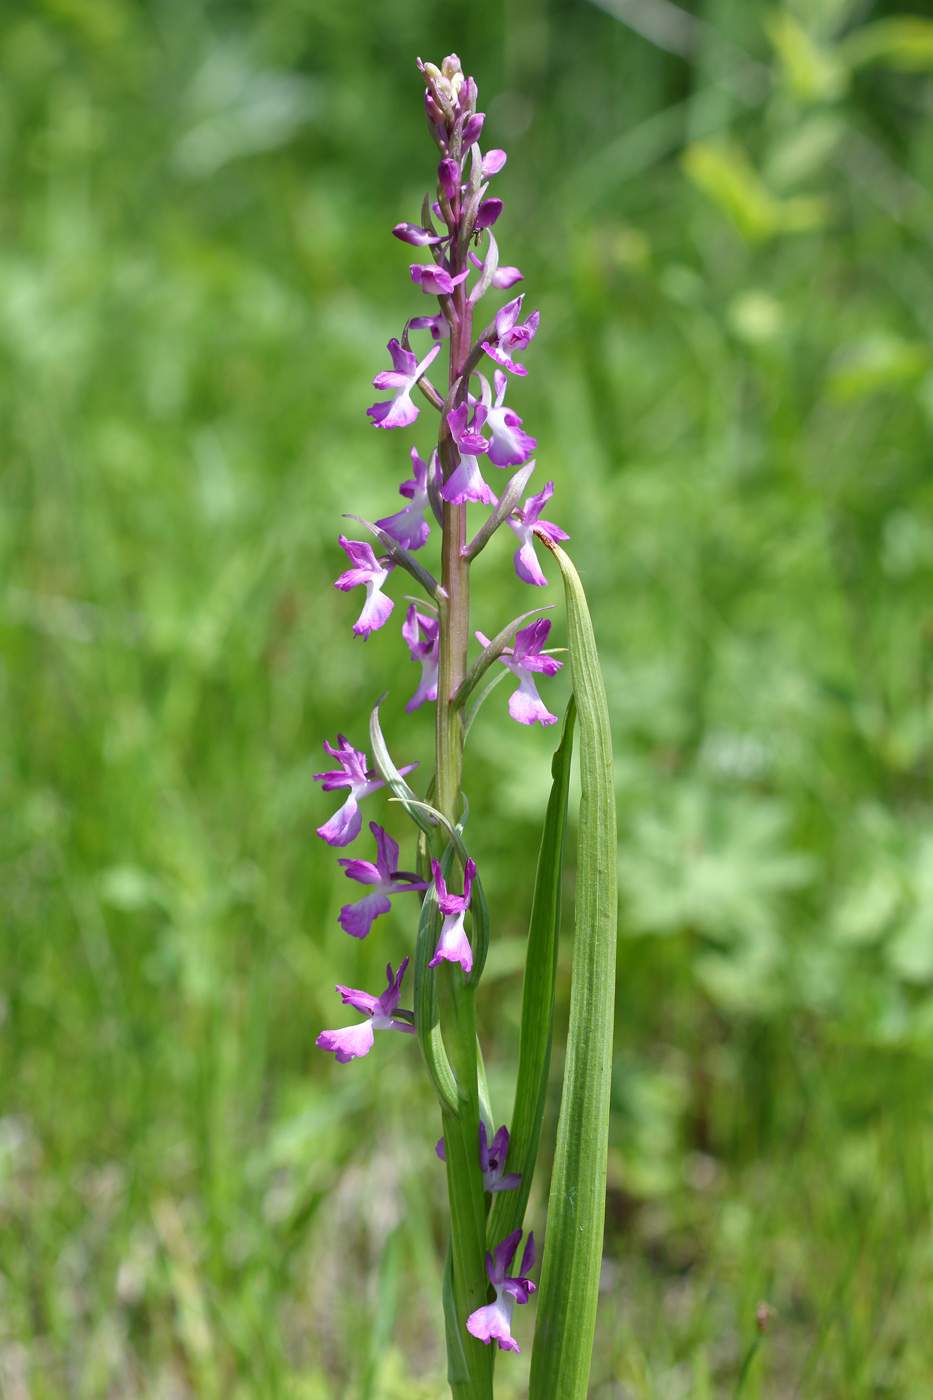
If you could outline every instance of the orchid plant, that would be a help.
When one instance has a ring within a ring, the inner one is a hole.
[[[428,129],[440,153],[435,201],[425,195],[420,222],[397,225],[394,236],[431,259],[410,265],[412,284],[437,303],[434,314],[413,316],[388,347],[392,365],[372,381],[384,397],[366,411],[377,429],[409,429],[419,415],[415,392],[438,414],[437,442],[427,461],[411,446],[411,476],[398,487],[406,506],[374,522],[352,515],[371,539],[338,538],[351,566],[335,581],[340,590],[366,589],[353,633],[363,638],[389,623],[395,604],[385,591],[392,575],[405,570],[422,590],[424,601],[410,601],[400,632],[421,675],[405,710],[436,704],[435,772],[421,800],[404,779],[417,765],[395,766],[375,704],[368,737],[375,764],[344,735],[324,749],[340,766],[318,775],[326,792],[347,790],[343,804],[317,831],[329,845],[344,849],[362,833],[361,801],[386,786],[417,827],[414,870],[399,870],[399,844],[372,821],[376,859],[340,858],[345,876],[369,891],[340,909],[339,922],[349,936],[364,939],[395,897],[413,892],[422,900],[414,949],[413,1010],[400,1009],[407,956],[379,995],[338,985],[336,990],[365,1020],[318,1035],[317,1044],[343,1065],[370,1052],[380,1029],[415,1035],[439,1100],[443,1130],[436,1154],[446,1163],[451,1225],[444,1291],[449,1381],[456,1398],[490,1400],[495,1350],[518,1351],[511,1333],[512,1310],[534,1294],[535,1239],[529,1229],[518,1278],[508,1274],[519,1243],[540,1139],[551,1046],[563,851],[574,726],[579,721],[581,797],[570,1021],[531,1370],[531,1400],[585,1396],[592,1348],[603,1228],[615,960],[616,836],[608,715],[589,614],[578,576],[562,545],[568,533],[541,516],[553,497],[553,482],[524,499],[538,445],[506,398],[528,371],[522,361],[539,326],[539,311],[523,312],[523,293],[510,298],[476,334],[477,309],[487,294],[510,291],[524,279],[517,267],[501,265],[494,229],[504,206],[488,187],[506,163],[505,151],[480,149],[485,114],[477,110],[477,85],[452,54],[439,66],[419,61]],[[464,745],[475,714],[496,683],[510,674],[517,683],[507,709],[519,725],[557,724],[537,686],[565,665],[548,646],[552,623],[533,607],[490,637],[475,631],[481,651],[470,663],[469,570],[496,531],[507,524],[518,540],[513,563],[519,579],[535,588],[547,583],[536,546],[553,555],[564,579],[572,695],[563,719],[531,907],[516,1097],[512,1125],[495,1127],[475,1025],[475,1004],[491,931],[480,874],[464,837],[468,807],[462,787]],[[439,579],[417,558],[437,526],[440,544]],[[441,388],[428,375],[446,345],[449,372]],[[489,512],[471,540],[467,530],[469,506]],[[501,489],[491,469],[517,468]],[[428,333],[424,352],[411,349],[412,333]]]

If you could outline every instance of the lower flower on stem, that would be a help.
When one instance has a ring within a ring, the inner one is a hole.
[[[508,1272],[523,1231],[517,1228],[496,1247],[494,1254],[487,1252],[487,1272],[496,1294],[495,1301],[473,1312],[467,1319],[466,1326],[471,1335],[488,1345],[494,1339],[502,1350],[519,1352],[520,1348],[511,1335],[511,1320],[515,1304],[526,1304],[535,1289],[535,1284],[525,1276],[534,1265],[536,1256],[533,1232],[529,1233],[521,1264],[520,1277],[510,1278]]]

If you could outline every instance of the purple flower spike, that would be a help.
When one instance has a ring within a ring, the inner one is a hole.
[[[507,155],[505,151],[500,149],[492,149],[485,154],[482,161],[482,178],[488,179],[501,171],[507,160]]]
[[[539,519],[540,512],[553,494],[554,488],[553,483],[547,483],[541,492],[534,496],[527,498],[522,509],[515,512],[508,522],[520,543],[520,548],[515,552],[514,563],[517,575],[525,582],[538,586],[545,586],[547,582],[536,556],[533,541],[535,529],[555,542],[569,539],[569,535],[555,524]]]
[[[496,497],[482,477],[475,454],[488,451],[488,443],[479,430],[482,426],[486,416],[485,406],[479,404],[474,411],[474,418],[470,430],[466,427],[469,410],[467,404],[462,404],[446,416],[454,440],[460,453],[460,464],[440,489],[439,496],[452,504],[461,504],[471,501],[491,505],[496,504]]]
[[[475,225],[476,231],[488,228],[495,224],[503,209],[503,201],[498,198],[489,198],[482,201],[478,210]]]
[[[464,915],[470,903],[472,883],[476,873],[476,867],[472,859],[468,859],[465,869],[463,896],[457,896],[448,894],[439,861],[434,859],[432,863],[432,874],[434,878],[439,906],[444,916],[444,922],[434,956],[427,966],[434,967],[444,960],[459,962],[465,974],[469,974],[472,967],[472,952],[464,928]]]
[[[359,585],[366,585],[366,596],[360,616],[352,629],[354,634],[367,639],[372,630],[377,630],[385,624],[394,607],[393,601],[383,595],[381,590],[394,565],[384,558],[377,559],[371,546],[366,542],[351,541],[341,534],[337,540],[347,554],[353,567],[341,574],[335,582],[335,587],[345,592]]]
[[[367,936],[376,917],[389,911],[391,905],[389,895],[409,891],[427,889],[430,882],[418,880],[416,876],[397,870],[399,850],[398,844],[375,822],[369,824],[377,845],[377,863],[355,859],[341,858],[338,862],[344,869],[347,878],[374,887],[371,893],[341,909],[338,921],[347,934],[361,939]]]
[[[408,550],[417,550],[424,545],[430,533],[430,527],[425,519],[425,511],[430,507],[427,489],[427,465],[417,453],[417,449],[413,447],[411,453],[414,479],[401,482],[399,493],[410,500],[410,504],[394,515],[376,521],[377,525]]]
[[[314,775],[316,780],[321,780],[324,792],[347,788],[351,790],[342,808],[322,827],[317,828],[317,832],[329,845],[341,847],[349,845],[361,831],[362,820],[358,807],[359,802],[385,785],[375,772],[367,768],[367,756],[364,751],[355,750],[343,734],[338,734],[338,744],[335,748],[325,741],[323,745],[326,752],[340,763],[341,768]],[[410,772],[418,763],[413,763],[399,770],[403,774]]]
[[[456,286],[468,276],[468,269],[453,277],[443,269],[433,265],[427,265],[416,264],[410,266],[412,281],[420,285],[424,293],[432,295],[448,295],[452,293]]]
[[[395,226],[392,231],[395,237],[412,246],[420,247],[432,245],[438,245],[446,242],[446,238],[441,236],[433,235],[419,226],[409,222],[404,222]]]
[[[521,1174],[515,1173],[503,1174],[509,1139],[509,1131],[504,1124],[496,1131],[491,1144],[487,1145],[486,1125],[481,1121],[479,1126],[480,1146],[480,1163],[483,1174],[485,1191],[494,1192],[517,1189],[521,1181]]]
[[[342,1001],[367,1015],[368,1019],[356,1025],[340,1029],[322,1031],[315,1043],[319,1048],[335,1053],[338,1063],[348,1063],[352,1058],[365,1056],[373,1046],[374,1030],[393,1029],[409,1034],[415,1034],[415,1026],[406,1020],[396,1018],[395,1014],[401,994],[401,982],[409,961],[407,956],[399,967],[397,976],[393,977],[391,964],[387,965],[388,989],[379,997],[336,984],[336,990],[340,993]]]
[[[496,362],[508,370],[523,376],[527,374],[525,367],[513,361],[511,353],[513,348],[521,350],[530,342],[536,332],[539,321],[539,311],[533,311],[522,324],[518,324],[523,296],[519,296],[496,313],[495,321],[497,340],[496,345],[483,341],[483,348]]]
[[[495,404],[488,407],[485,421],[492,434],[488,449],[490,460],[500,467],[524,464],[537,446],[537,441],[521,429],[522,421],[515,412],[504,405],[504,399],[508,384],[508,377],[502,370],[496,369],[494,377],[496,390]],[[491,398],[485,378],[481,376],[484,400]]]
[[[524,1305],[535,1291],[535,1284],[526,1276],[535,1263],[534,1232],[530,1232],[522,1259],[520,1276],[513,1279],[507,1275],[523,1231],[517,1228],[495,1248],[495,1256],[487,1251],[487,1272],[496,1294],[495,1302],[477,1310],[468,1317],[466,1327],[472,1335],[487,1344],[495,1340],[501,1350],[519,1352],[520,1348],[511,1335],[511,1321],[515,1304]]]
[[[538,695],[533,673],[537,672],[550,676],[562,668],[563,663],[554,657],[541,654],[551,627],[551,620],[541,618],[516,633],[514,647],[507,648],[498,659],[511,670],[519,682],[519,686],[509,699],[509,713],[517,722],[529,725],[539,720],[544,726],[556,723],[558,717],[549,713]],[[489,645],[489,639],[478,631],[474,634],[484,647]]]
[[[426,701],[437,701],[438,673],[439,623],[437,618],[418,611],[416,604],[411,603],[402,629],[402,634],[409,647],[411,659],[421,663],[422,675],[415,693],[406,705],[406,712],[411,713]]]
[[[375,426],[388,429],[412,424],[417,418],[419,411],[412,402],[411,393],[416,383],[425,372],[439,352],[440,346],[436,344],[419,364],[413,353],[402,349],[398,340],[394,338],[388,344],[394,370],[380,372],[373,381],[374,387],[381,390],[395,390],[392,401],[375,403],[367,411]]]

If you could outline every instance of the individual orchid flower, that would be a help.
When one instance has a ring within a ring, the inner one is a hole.
[[[409,647],[411,659],[421,663],[422,675],[415,693],[406,704],[406,712],[411,713],[427,701],[436,701],[438,684],[439,622],[436,616],[426,615],[419,611],[415,603],[411,603],[402,630],[402,635]]]
[[[517,722],[530,725],[539,720],[544,727],[557,722],[557,716],[550,714],[538,695],[533,673],[538,672],[549,676],[561,669],[563,663],[552,656],[541,654],[551,627],[550,619],[539,618],[516,633],[514,647],[507,648],[498,658],[518,678],[519,686],[509,699],[509,713]],[[484,647],[490,644],[489,639],[478,631],[474,634]]]
[[[535,1263],[536,1255],[533,1232],[529,1234],[521,1262],[520,1277],[510,1278],[508,1272],[523,1232],[519,1227],[496,1246],[494,1254],[487,1252],[487,1273],[496,1293],[495,1301],[473,1312],[466,1320],[467,1331],[487,1345],[494,1339],[502,1350],[519,1352],[520,1348],[511,1335],[511,1322],[515,1304],[524,1305],[535,1291],[535,1284],[526,1276]]]
[[[381,390],[394,389],[393,399],[388,402],[378,402],[367,409],[367,415],[371,417],[375,426],[387,429],[409,425],[417,419],[420,410],[411,401],[411,391],[439,352],[440,346],[436,344],[419,363],[412,352],[403,349],[397,339],[393,338],[387,345],[393,364],[393,370],[380,372],[373,380],[374,387]]]
[[[409,329],[426,329],[430,330],[432,338],[437,343],[450,337],[450,326],[445,316],[440,312],[434,317],[415,317],[410,319],[408,323]]]
[[[483,348],[495,361],[506,369],[522,376],[526,375],[527,371],[524,366],[513,361],[511,352],[513,348],[521,350],[530,342],[536,332],[539,321],[539,314],[537,310],[531,313],[522,324],[518,324],[518,318],[521,312],[522,294],[499,310],[495,315],[496,343],[483,342]]]
[[[472,501],[494,506],[496,497],[483,478],[477,462],[476,453],[487,453],[488,443],[479,430],[484,422],[486,411],[484,405],[478,405],[474,410],[473,426],[466,428],[470,408],[462,403],[458,408],[447,414],[447,421],[460,455],[460,463],[439,491],[439,495],[451,504],[461,504]]]
[[[352,541],[341,534],[337,540],[347,554],[353,567],[341,574],[335,582],[335,587],[345,592],[357,586],[365,585],[366,593],[363,609],[352,629],[353,633],[366,639],[372,630],[377,630],[385,624],[394,607],[393,601],[385,596],[381,590],[394,565],[391,561],[384,557],[377,559],[370,544],[366,542]]]
[[[519,281],[524,280],[523,275],[517,267],[511,266],[500,266],[493,275],[490,285],[497,290],[508,290]],[[471,249],[467,255],[475,268],[481,269],[484,264]]]
[[[326,752],[340,763],[341,768],[314,775],[315,780],[322,781],[323,791],[327,792],[349,787],[349,794],[343,806],[322,826],[317,828],[317,834],[331,846],[343,847],[349,845],[361,831],[362,819],[358,805],[361,800],[384,786],[384,782],[375,772],[367,768],[367,755],[362,751],[356,750],[342,734],[338,734],[338,746],[333,748],[326,740],[323,745]],[[403,774],[410,772],[418,763],[412,763],[399,770]]]
[[[374,1030],[391,1029],[414,1035],[413,1012],[397,1011],[403,977],[409,961],[407,956],[399,966],[397,976],[393,976],[391,963],[387,965],[387,989],[379,997],[338,984],[334,987],[340,994],[343,1002],[368,1015],[362,1023],[340,1029],[323,1031],[315,1042],[318,1047],[334,1053],[338,1063],[347,1063],[354,1058],[365,1056],[373,1046]]]
[[[494,404],[486,377],[480,375],[483,401],[486,411],[485,423],[491,434],[488,449],[489,459],[500,467],[524,464],[537,446],[537,441],[521,429],[522,421],[515,412],[503,404],[508,385],[508,376],[497,367],[494,374],[496,397]]]
[[[395,226],[392,231],[394,235],[402,241],[416,247],[440,245],[448,241],[449,235],[445,236],[434,235],[419,226],[409,222],[404,222]]]
[[[514,564],[517,574],[523,581],[538,586],[546,586],[548,582],[539,564],[533,544],[535,530],[554,542],[569,540],[569,534],[555,524],[539,519],[540,512],[553,495],[554,489],[553,483],[547,483],[539,494],[527,498],[522,508],[514,512],[507,522],[521,543],[514,556]]]
[[[451,276],[447,271],[432,264],[428,265],[416,264],[410,266],[412,281],[419,285],[424,293],[432,295],[448,295],[452,294],[456,286],[463,282],[468,275],[469,269],[465,270],[456,276]]]
[[[480,231],[494,225],[503,210],[503,201],[495,196],[482,200],[478,208],[475,224],[475,231]]]
[[[425,519],[425,511],[430,507],[427,486],[428,466],[419,456],[416,447],[411,448],[413,479],[402,482],[398,493],[410,500],[410,504],[394,515],[376,521],[377,525],[408,550],[416,550],[424,545],[430,533],[430,527]]]
[[[459,963],[467,976],[472,968],[472,951],[464,927],[464,915],[470,903],[472,883],[476,873],[476,866],[472,859],[467,860],[464,876],[464,892],[462,896],[448,894],[438,859],[432,859],[432,870],[440,909],[445,917],[435,953],[428,966],[433,968],[445,960]]]
[[[370,829],[377,843],[377,863],[357,859],[341,858],[337,861],[344,869],[346,877],[365,885],[373,886],[372,891],[359,900],[342,908],[338,920],[344,931],[351,936],[362,939],[367,936],[375,918],[391,909],[390,895],[427,889],[430,882],[420,880],[412,873],[398,870],[399,845],[376,822],[370,822]]]
[[[484,1191],[492,1193],[500,1191],[517,1189],[521,1181],[521,1173],[503,1173],[510,1133],[504,1124],[496,1131],[491,1144],[487,1147],[487,1136],[485,1124],[480,1120],[479,1129],[479,1145],[480,1165],[483,1173]],[[445,1146],[443,1136],[436,1144],[436,1154],[441,1161],[446,1161]]]
[[[488,179],[501,171],[507,160],[507,155],[504,150],[496,148],[486,152],[483,157],[481,171],[483,179]]]

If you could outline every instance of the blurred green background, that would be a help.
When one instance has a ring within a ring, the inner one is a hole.
[[[362,746],[369,705],[388,688],[384,719],[397,761],[431,760],[430,715],[403,715],[418,676],[392,622],[365,645],[349,634],[358,599],[334,591],[341,511],[389,515],[413,444],[430,446],[429,409],[409,435],[373,432],[364,415],[389,336],[422,307],[391,225],[415,217],[435,169],[414,61],[457,51],[479,82],[488,144],[508,147],[498,241],[543,319],[512,393],[590,593],[614,719],[620,816],[621,925],[606,1258],[591,1394],[603,1400],[757,1397],[928,1400],[933,1372],[933,838],[929,790],[933,755],[933,353],[933,31],[927,2],[632,0],[264,0],[7,0],[0,12],[0,412],[2,435],[0,634],[0,1396],[432,1400],[446,1393],[439,1294],[445,1211],[432,1099],[409,1041],[382,1036],[369,1058],[341,1067],[313,1047],[320,1028],[346,1023],[332,984],[369,987],[412,946],[413,903],[399,902],[361,946],[335,923],[349,886],[313,830],[335,807],[311,779],[338,727]],[[525,921],[554,735],[512,725],[502,688],[473,729],[466,781],[494,933],[481,1014],[497,1119],[510,1112]],[[475,625],[490,633],[530,603],[498,539],[476,570]],[[533,1318],[516,1315],[523,1355],[499,1360],[499,1394],[522,1396]],[[399,812],[377,797],[366,811],[409,844]],[[540,1231],[547,1186],[542,1169],[528,1219]],[[553,1139],[559,1053],[541,1168]],[[759,1301],[775,1310],[764,1336],[755,1329]]]

